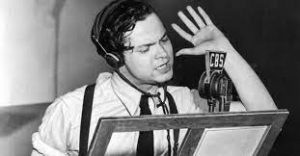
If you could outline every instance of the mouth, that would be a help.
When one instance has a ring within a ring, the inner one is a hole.
[[[156,66],[156,70],[160,71],[161,72],[165,72],[169,71],[170,67],[169,61],[166,62],[162,64],[157,67]]]
[[[163,63],[165,64],[161,64],[161,65],[156,68],[158,69],[162,69],[167,67],[167,63]]]

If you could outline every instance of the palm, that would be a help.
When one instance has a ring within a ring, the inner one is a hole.
[[[217,42],[217,41],[221,35],[222,36],[223,36],[221,32],[217,30],[216,29],[214,26],[208,26],[204,27],[205,28],[199,30],[191,39],[191,41],[194,45],[195,46],[199,46],[201,44],[213,44],[213,42]]]

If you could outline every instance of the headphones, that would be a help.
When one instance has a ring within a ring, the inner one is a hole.
[[[116,69],[122,65],[123,65],[123,61],[124,62],[121,56],[116,52],[111,51],[111,52],[106,51],[106,50],[98,40],[95,36],[92,36],[92,40],[101,48],[104,53],[104,57],[106,61],[109,65],[115,69]],[[99,49],[97,49],[97,52],[101,55],[99,51]]]
[[[95,21],[91,34],[91,38],[94,43],[94,44],[98,45],[97,48],[97,52],[102,56],[103,56],[108,64],[115,69],[116,69],[124,64],[124,62],[123,58],[118,52],[112,51],[107,51],[104,47],[99,41],[98,38],[99,38],[99,34],[102,30],[103,29],[103,25],[110,13],[122,2],[126,0],[120,0],[114,2],[107,7],[102,10],[96,17]],[[103,52],[104,52],[104,57],[103,55],[98,47],[100,47]]]

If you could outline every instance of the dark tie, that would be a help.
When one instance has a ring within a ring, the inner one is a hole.
[[[154,154],[154,150],[153,135],[153,131],[140,131],[138,140],[137,151],[137,156],[153,156]],[[148,101],[149,95],[145,95],[144,93],[141,97],[140,104],[140,115],[151,115],[151,110],[150,112]]]

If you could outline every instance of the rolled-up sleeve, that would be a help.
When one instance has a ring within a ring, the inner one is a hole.
[[[67,148],[68,142],[69,132],[71,125],[70,120],[71,116],[67,115],[69,114],[67,109],[68,109],[66,105],[62,99],[58,99],[48,107],[43,118],[42,123],[39,128],[37,132],[32,135],[32,141],[33,147],[32,156],[38,156],[42,155],[47,156],[59,156],[70,155],[68,154],[67,153]]]

